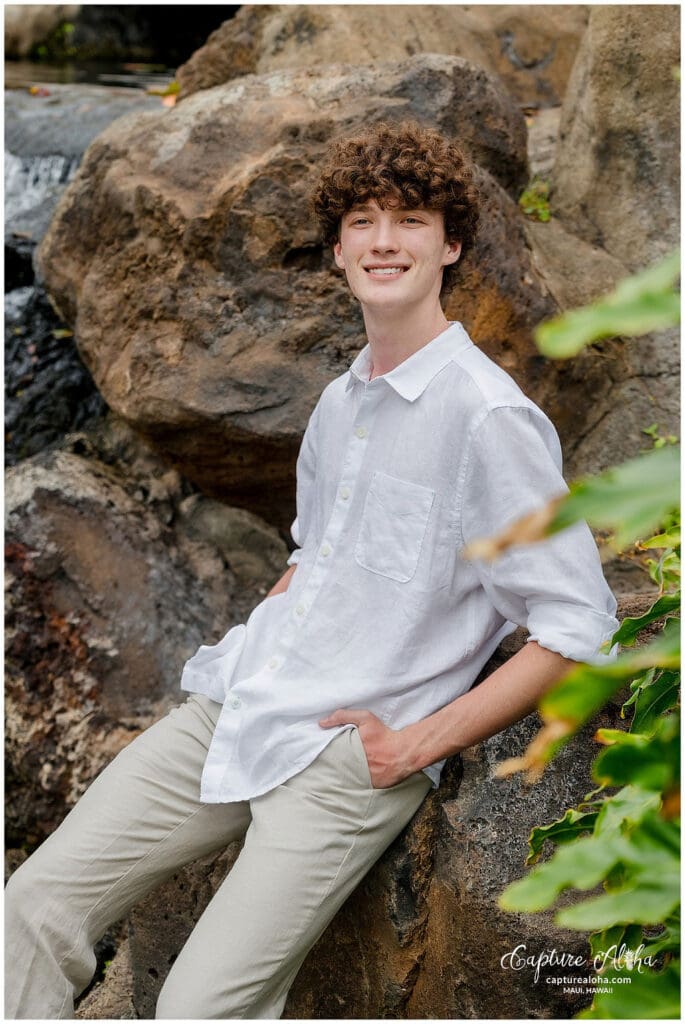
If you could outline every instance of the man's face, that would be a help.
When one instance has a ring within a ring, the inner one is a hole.
[[[374,199],[343,214],[341,224],[340,239],[334,246],[334,255],[337,266],[345,271],[350,288],[363,307],[381,312],[403,307],[407,308],[438,303],[443,268],[459,258],[462,243],[445,241],[444,218],[442,212],[423,208],[406,209],[395,206],[382,209]]]

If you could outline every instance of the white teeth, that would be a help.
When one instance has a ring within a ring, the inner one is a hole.
[[[384,268],[368,268],[368,272],[374,275],[388,275],[395,274],[403,272],[405,268],[401,267],[386,267]]]

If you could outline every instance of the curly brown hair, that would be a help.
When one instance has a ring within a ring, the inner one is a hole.
[[[463,258],[473,245],[479,218],[479,193],[474,181],[473,167],[459,146],[436,131],[411,121],[394,124],[383,122],[334,142],[311,197],[311,206],[322,230],[324,242],[331,245],[338,241],[342,216],[353,207],[373,199],[383,208],[391,201],[407,208],[426,208],[443,211],[447,241],[462,241],[460,260],[444,268],[441,293],[449,292],[458,278]]]

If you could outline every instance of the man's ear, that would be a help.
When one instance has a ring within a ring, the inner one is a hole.
[[[344,258],[342,254],[342,247],[340,241],[338,241],[333,245],[333,250],[335,262],[339,269],[345,269],[345,265]]]
[[[461,253],[462,245],[461,241],[448,242],[447,252],[442,265],[447,265],[456,263]]]

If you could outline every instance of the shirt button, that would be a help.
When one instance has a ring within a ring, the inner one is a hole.
[[[332,549],[331,548],[327,543],[324,543],[321,548],[321,554],[325,557],[326,557],[330,554]]]
[[[305,610],[305,606],[302,604],[298,604],[295,609],[296,613],[296,614],[300,616],[304,614]]]
[[[279,665],[279,661],[277,657],[273,657],[269,660],[268,665],[268,667],[272,669],[276,669]]]
[[[237,696],[232,696],[229,701],[230,707],[237,710],[241,705],[241,699]]]
[[[366,437],[368,432],[366,428],[362,426],[358,426],[355,431],[357,437],[362,438]]]
[[[350,493],[350,489],[347,487],[342,487],[340,491],[340,494],[343,500],[347,500],[349,497]]]

